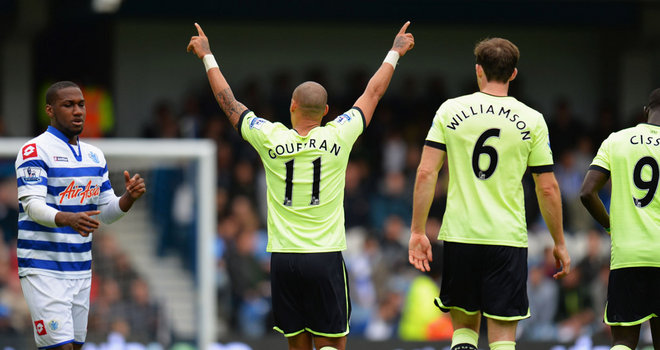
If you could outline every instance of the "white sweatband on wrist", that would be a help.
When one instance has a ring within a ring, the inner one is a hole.
[[[204,56],[203,56],[202,60],[205,66],[207,73],[210,69],[214,68],[218,68],[219,67],[215,59],[213,54],[208,54]]]
[[[47,205],[44,197],[36,195],[32,195],[21,198],[20,200],[27,214],[31,219],[40,224],[47,227],[57,227],[55,220],[55,217],[58,212],[59,211]]]
[[[115,198],[110,200],[108,203],[98,205],[98,209],[101,213],[98,215],[98,219],[105,224],[110,224],[118,220],[126,214],[126,212],[122,211],[119,205],[120,197],[115,196]]]
[[[395,69],[400,56],[398,52],[393,50],[390,50],[387,54],[383,62],[384,63],[388,63],[394,67]]]

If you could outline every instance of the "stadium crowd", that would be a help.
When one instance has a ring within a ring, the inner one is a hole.
[[[412,209],[412,187],[426,132],[437,108],[450,95],[441,76],[418,77],[406,76],[387,93],[376,110],[373,121],[356,143],[346,174],[345,208],[348,248],[344,255],[349,272],[353,311],[349,336],[380,340],[397,338],[407,340],[449,340],[452,333],[450,319],[433,306],[432,300],[437,295],[442,248],[436,244],[432,272],[424,276],[407,263],[407,246]],[[566,237],[575,268],[567,278],[557,281],[552,278],[555,268],[549,239],[536,204],[533,182],[529,174],[523,178],[526,196],[526,212],[529,231],[529,270],[528,291],[532,317],[520,323],[518,338],[533,341],[570,342],[583,335],[606,337],[608,330],[602,321],[609,267],[609,237],[580,204],[579,191],[582,180],[599,144],[613,131],[639,122],[641,115],[619,117],[614,104],[606,102],[594,107],[593,115],[575,116],[568,97],[557,98],[553,110],[544,111],[514,83],[511,95],[543,112],[548,124],[555,163],[555,171],[562,193]],[[271,333],[269,271],[269,255],[266,251],[265,220],[266,216],[265,181],[258,156],[230,125],[205,86],[200,86],[201,93],[192,93],[182,98],[182,102],[164,100],[156,104],[149,123],[142,126],[142,138],[208,138],[217,142],[217,232],[216,245],[218,317],[231,332],[246,337],[260,337]],[[88,340],[105,339],[110,331],[120,332],[130,341],[168,343],[172,337],[162,314],[162,305],[149,296],[149,287],[114,241],[111,232],[100,232],[94,239],[93,285]],[[150,190],[154,221],[159,237],[155,255],[180,254],[184,266],[194,273],[195,243],[190,238],[195,229],[189,206],[175,205],[190,191],[186,171],[165,168],[153,172],[147,182],[156,190]],[[0,187],[0,226],[3,238],[0,242],[0,334],[31,334],[30,318],[18,282],[15,251],[17,206],[13,168],[3,169]],[[274,76],[269,87],[265,81],[254,79],[236,85],[235,96],[259,116],[289,125],[289,103],[295,82],[292,73],[280,72]],[[328,89],[330,111],[326,119],[333,118],[349,108],[365,86],[369,75],[360,69],[347,74],[345,89],[333,86],[322,69],[310,69],[302,79],[320,82]],[[441,171],[427,229],[430,235],[437,234],[442,221],[446,198],[447,172]],[[452,96],[478,90],[472,83],[452,92]],[[607,202],[609,192],[603,191],[602,198]]]

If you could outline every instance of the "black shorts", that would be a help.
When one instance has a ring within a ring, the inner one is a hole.
[[[349,320],[351,312],[348,278],[347,272],[341,252],[330,252],[326,253],[272,253],[271,260],[271,275],[272,303],[275,329],[288,337],[307,331],[315,335],[329,337],[341,337],[347,335],[349,331]]]
[[[640,324],[651,318],[660,316],[660,268],[656,267],[633,267],[610,270],[607,301],[604,319],[605,323],[612,326],[631,326]]]
[[[480,311],[485,316],[490,318],[507,321],[513,321],[528,318],[530,314],[526,287],[527,279],[527,248],[491,245],[469,244],[450,242],[444,242],[443,269],[440,297],[435,299],[435,305],[447,313],[451,309],[457,309],[469,314],[476,314]]]

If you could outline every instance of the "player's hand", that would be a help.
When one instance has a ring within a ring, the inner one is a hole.
[[[553,254],[555,258],[556,268],[561,270],[553,275],[553,278],[560,279],[566,276],[570,272],[571,268],[571,264],[570,257],[567,250],[565,245],[555,245],[553,249]]]
[[[187,52],[192,52],[197,55],[201,60],[204,56],[208,54],[212,54],[209,43],[208,39],[204,33],[200,25],[195,22],[196,29],[197,27],[198,35],[196,36],[192,36],[190,41],[187,47]]]
[[[146,185],[143,178],[141,178],[140,174],[137,173],[131,178],[129,172],[125,170],[124,173],[126,192],[132,200],[136,200],[143,195],[146,191]]]
[[[409,242],[409,262],[417,269],[423,272],[427,272],[431,270],[430,269],[429,262],[433,260],[432,254],[432,250],[430,242],[426,234],[420,234],[412,233]]]
[[[86,237],[100,227],[100,222],[92,217],[101,213],[97,210],[95,211],[88,211],[75,213],[71,212],[59,212],[56,217],[56,223],[58,223],[58,226],[70,226],[83,237]],[[62,220],[63,221],[58,220],[58,215]]]
[[[395,37],[393,45],[391,50],[397,51],[401,57],[403,56],[410,50],[414,47],[414,36],[410,33],[406,33],[407,28],[410,24],[410,21],[407,21],[402,27]]]

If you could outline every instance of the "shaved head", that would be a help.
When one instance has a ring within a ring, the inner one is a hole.
[[[310,116],[323,116],[327,103],[327,92],[323,86],[313,81],[308,81],[301,84],[294,90],[292,98],[305,113],[303,114]]]

